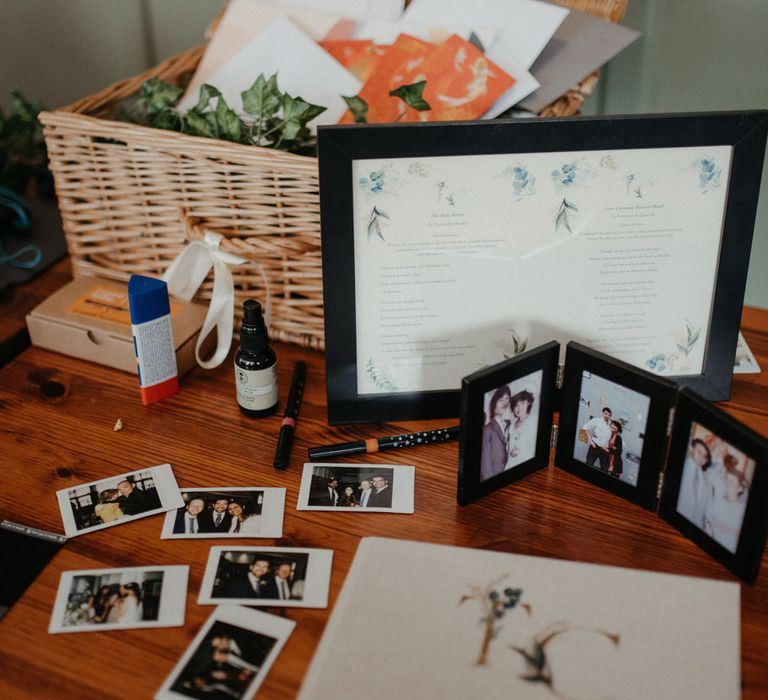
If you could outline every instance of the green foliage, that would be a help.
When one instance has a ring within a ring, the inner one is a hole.
[[[358,96],[354,96],[350,97],[342,96],[354,118],[356,123],[367,123],[367,118],[368,106],[367,102]]]
[[[13,90],[12,94],[13,98],[11,114],[5,115],[0,108],[0,184],[24,196],[30,182],[34,183],[39,194],[45,197],[53,197],[53,181],[48,166],[47,152],[41,126],[37,119],[38,113],[44,109],[40,103],[26,99],[19,91]]]
[[[401,86],[389,92],[389,96],[399,97],[406,105],[419,111],[426,111],[431,109],[430,105],[423,99],[423,92],[426,85],[426,79],[412,84]]]
[[[403,85],[389,92],[390,96],[400,98],[406,105],[419,111],[426,111],[431,109],[431,105],[423,99],[423,92],[427,82],[423,80],[412,84]],[[367,102],[359,96],[349,97],[342,96],[351,112],[354,118],[356,123],[367,123],[367,113],[369,108]],[[396,121],[400,119],[405,113],[404,111]]]
[[[299,153],[312,151],[313,147],[308,123],[326,109],[309,103],[299,97],[293,97],[279,90],[276,74],[267,78],[261,73],[250,88],[241,93],[244,114],[240,115],[230,107],[218,89],[207,84],[201,86],[197,103],[183,115],[175,106],[183,91],[180,87],[166,83],[158,78],[153,78],[145,82],[136,96],[121,107],[119,114],[125,120],[156,128],[169,129],[192,135],[220,139],[242,144],[272,147]]]

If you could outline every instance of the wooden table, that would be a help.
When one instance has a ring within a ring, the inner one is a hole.
[[[30,347],[0,371],[0,437],[3,468],[0,477],[0,517],[52,531],[63,532],[54,494],[55,490],[164,462],[171,463],[180,486],[287,486],[284,536],[279,540],[253,540],[247,544],[333,548],[335,552],[328,610],[270,609],[299,623],[261,689],[259,698],[288,698],[296,694],[362,536],[380,535],[728,580],[735,578],[656,516],[551,466],[464,509],[455,503],[457,442],[345,460],[413,464],[417,467],[414,515],[298,512],[295,508],[302,464],[311,445],[438,427],[443,421],[406,422],[395,424],[328,428],[326,420],[323,354],[279,344],[281,401],[285,401],[293,362],[300,358],[308,364],[308,382],[290,470],[278,473],[271,465],[281,416],[254,421],[241,415],[235,403],[231,362],[213,371],[196,370],[184,380],[181,393],[159,405],[142,407],[134,376]],[[209,546],[227,541],[159,540],[163,517],[155,516],[71,539],[0,624],[0,697],[150,698],[213,609],[196,603]],[[60,574],[67,570],[179,563],[191,565],[184,627],[56,635],[46,633]],[[742,585],[742,672],[745,700],[768,698],[768,559],[764,559],[756,585]],[[735,376],[732,400],[724,404],[726,410],[762,434],[768,436],[768,374]],[[762,367],[768,369],[768,311],[746,308],[741,326]],[[124,422],[121,432],[112,430],[118,417]]]

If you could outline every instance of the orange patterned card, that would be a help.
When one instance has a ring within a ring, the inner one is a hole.
[[[361,81],[365,82],[373,73],[381,58],[389,47],[376,45],[372,40],[323,40],[318,43],[339,62]]]
[[[368,123],[464,120],[481,118],[499,97],[515,83],[515,79],[492,62],[476,47],[455,34],[438,46],[407,35],[401,35],[380,60],[374,72],[358,95],[368,103]],[[389,96],[390,91],[400,86],[414,83],[423,80],[427,80],[423,96],[432,109],[421,112],[407,107],[399,98]],[[347,111],[339,123],[350,123],[354,121],[351,113]]]
[[[483,116],[499,97],[515,83],[515,79],[492,62],[475,46],[456,35],[452,36],[428,55],[420,68],[418,78],[427,80],[423,96],[432,109],[422,112],[409,109],[401,121],[441,121],[477,119]]]
[[[437,47],[433,44],[402,33],[380,59],[375,70],[358,94],[368,105],[367,119],[369,123],[384,123],[402,120],[404,111],[415,111],[407,108],[399,98],[388,96],[391,90],[416,81],[411,79],[417,73],[428,55]],[[339,123],[354,123],[354,118],[348,110],[343,116]]]

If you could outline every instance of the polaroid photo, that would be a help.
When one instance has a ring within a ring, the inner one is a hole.
[[[768,498],[768,441],[731,417],[688,391],[682,391],[678,401],[668,456],[667,470],[659,510],[660,515],[734,573],[748,582],[752,582],[758,574],[766,539]]]
[[[201,538],[282,538],[284,505],[286,488],[249,487],[245,488],[215,487],[180,489],[184,505],[176,510],[167,512],[161,536],[162,539]]]
[[[660,475],[663,470],[669,420],[677,389],[671,381],[655,376],[635,367],[575,343],[568,343],[566,354],[555,465],[650,510],[656,510]]]
[[[62,573],[49,626],[49,633],[87,632],[152,627],[171,627],[184,625],[185,607],[189,566],[149,566],[147,567],[81,570]]]
[[[465,505],[546,466],[549,460],[559,343],[553,342],[472,374],[462,380],[461,421],[457,499],[460,505]]]
[[[215,609],[198,633],[195,638],[155,695],[156,700],[177,700],[181,698],[229,698],[235,700],[248,700],[254,696],[294,628],[295,621],[238,606],[223,606]]]
[[[318,608],[327,608],[333,550],[322,549],[283,548],[269,547],[240,547],[236,548],[217,546],[211,548],[198,599],[198,604],[237,604],[253,606],[268,606]]]
[[[183,507],[184,503],[172,471],[170,464],[163,464],[60,490],[56,493],[66,535],[72,537],[128,522],[132,520]]]
[[[296,510],[367,512],[413,513],[415,467],[411,466],[374,464],[305,463]]]

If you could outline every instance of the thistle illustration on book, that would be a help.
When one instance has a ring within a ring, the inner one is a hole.
[[[525,648],[509,644],[509,648],[518,653],[525,659],[527,670],[525,675],[520,676],[521,679],[532,683],[540,683],[547,687],[552,694],[565,700],[577,700],[557,689],[553,672],[547,653],[547,646],[556,639],[570,633],[577,632],[594,634],[606,638],[617,648],[620,644],[620,635],[595,628],[579,626],[573,626],[566,623],[559,623],[549,627],[534,637],[529,646]]]
[[[519,602],[523,593],[522,589],[509,587],[500,590],[496,589],[508,575],[504,575],[494,580],[484,587],[476,586],[470,586],[470,593],[463,595],[459,601],[459,605],[469,600],[478,600],[483,614],[480,619],[484,632],[479,654],[475,662],[476,666],[487,666],[487,658],[491,643],[497,636],[502,626],[501,621],[508,612],[519,606],[530,615],[531,610],[528,604]]]

